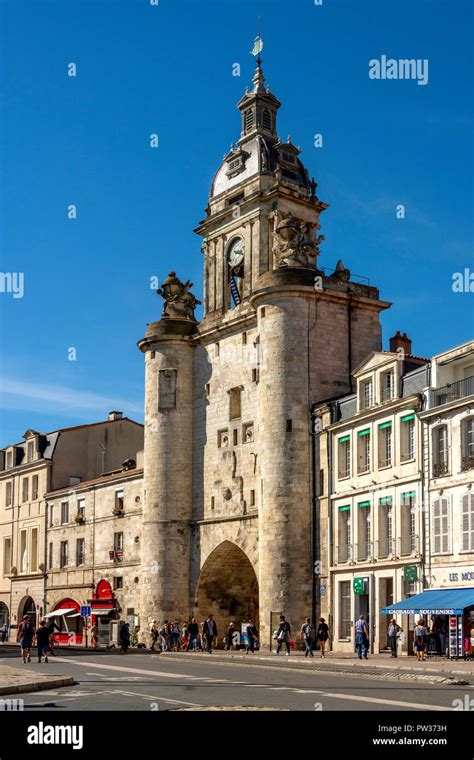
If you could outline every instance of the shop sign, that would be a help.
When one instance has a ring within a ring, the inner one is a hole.
[[[353,588],[354,594],[359,595],[363,595],[365,592],[365,579],[361,577],[357,578],[353,578]]]
[[[403,577],[404,581],[409,582],[413,582],[418,580],[418,565],[405,565],[403,568]]]

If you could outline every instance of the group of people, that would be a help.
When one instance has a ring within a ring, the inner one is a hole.
[[[29,615],[24,615],[17,631],[17,640],[20,644],[20,648],[23,664],[31,662],[31,651],[34,646],[37,646],[38,662],[41,663],[43,657],[46,664],[48,661],[48,654],[55,656],[54,647],[54,639],[55,631],[59,629],[52,619],[49,624],[45,619],[41,620],[37,629],[33,624]]]
[[[153,621],[150,631],[151,644],[150,649],[156,651],[155,646],[160,652],[194,651],[204,651],[211,654],[215,647],[218,635],[217,625],[211,613],[207,619],[199,624],[194,616],[190,621],[183,622],[180,626],[178,621],[165,620],[162,625],[157,624],[157,620]],[[258,646],[258,631],[254,622],[251,618],[246,625],[245,640],[246,652],[253,655]],[[223,638],[224,649],[230,650],[237,645],[237,639],[240,639],[240,633],[233,622],[229,623]]]
[[[326,644],[329,638],[329,628],[324,618],[320,617],[317,628],[311,621],[311,618],[307,617],[300,629],[300,640],[304,642],[305,650],[305,657],[314,657],[313,651],[316,647],[316,643],[319,642],[321,657],[325,657]],[[284,643],[286,650],[286,655],[289,656],[291,649],[291,627],[284,615],[281,615],[278,628],[274,631],[272,639],[277,641],[276,655],[280,655]]]

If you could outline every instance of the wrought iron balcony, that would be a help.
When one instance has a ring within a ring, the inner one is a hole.
[[[399,552],[400,556],[413,556],[419,553],[419,535],[405,535],[399,538]]]
[[[381,559],[389,558],[393,556],[395,552],[395,539],[390,539],[384,538],[380,539],[376,542],[377,546],[376,556]]]
[[[437,463],[433,463],[433,478],[445,476],[449,474],[449,468],[447,462],[441,462]]]
[[[450,403],[450,402],[458,400],[474,394],[474,376],[471,376],[462,380],[454,382],[438,389],[434,389],[432,395],[432,406],[434,407]]]
[[[463,456],[462,459],[461,469],[464,471],[474,468],[474,454],[468,454],[470,455]]]
[[[372,559],[373,555],[373,543],[370,541],[364,541],[359,543],[354,546],[356,560],[360,562],[364,561],[368,561]]]

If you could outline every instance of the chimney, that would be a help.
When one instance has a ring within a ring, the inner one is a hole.
[[[108,415],[108,420],[110,421],[119,420],[123,418],[123,413],[120,411],[110,411]]]
[[[394,336],[390,338],[390,352],[397,352],[397,350],[402,349],[405,355],[411,355],[412,351],[412,341],[408,337],[406,332],[402,334],[398,331]]]

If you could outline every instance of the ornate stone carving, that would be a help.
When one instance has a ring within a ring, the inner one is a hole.
[[[324,239],[323,235],[316,236],[316,231],[320,228],[319,224],[299,220],[289,215],[283,215],[278,212],[274,212],[273,217],[274,224],[273,235],[273,252],[277,260],[279,267],[295,267],[316,268],[316,258],[319,253],[319,245]]]
[[[176,276],[176,272],[171,272],[163,283],[162,288],[157,289],[157,293],[163,297],[164,301],[162,315],[162,319],[186,319],[192,321],[196,321],[194,313],[195,307],[201,303],[193,294],[189,292],[193,284],[189,280],[183,283]]]

